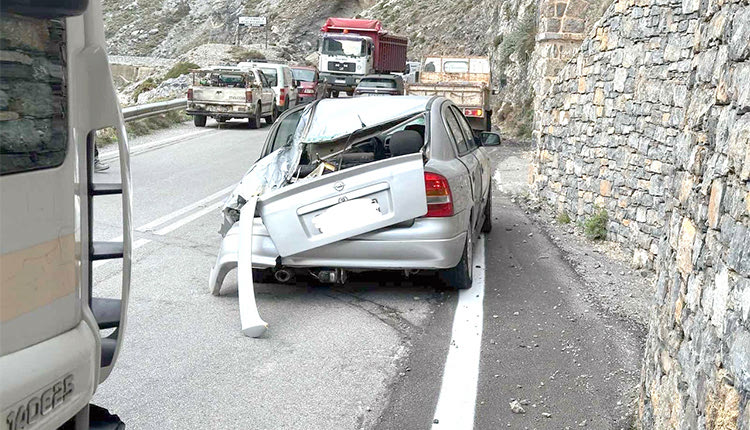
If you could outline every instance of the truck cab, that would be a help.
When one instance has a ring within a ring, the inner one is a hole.
[[[4,0],[0,5],[0,21],[4,53],[0,81],[3,92],[0,120],[0,303],[0,430],[69,428],[88,429],[106,419],[111,428],[123,428],[123,423],[89,403],[99,384],[108,378],[118,358],[124,338],[131,274],[131,193],[128,144],[118,99],[113,85],[106,52],[100,0],[70,0],[62,3],[40,1]],[[120,176],[118,183],[95,182],[93,170],[97,129],[114,127],[118,140]],[[98,195],[115,195],[121,197],[122,237],[109,241],[93,240],[93,208]],[[100,297],[92,280],[95,260],[121,260],[121,289],[119,297]]]
[[[362,77],[373,71],[373,42],[371,38],[354,34],[322,34],[319,46],[319,62],[320,74],[329,86],[329,94],[336,98],[341,90],[351,96]]]
[[[364,75],[373,74],[403,72],[406,68],[406,56],[408,41],[405,37],[390,34],[382,28],[381,22],[376,20],[341,18],[329,18],[321,29],[318,45],[320,75],[328,87],[328,96],[337,97],[340,91],[345,91],[350,97]]]

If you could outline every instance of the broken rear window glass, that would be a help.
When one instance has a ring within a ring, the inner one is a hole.
[[[67,144],[67,132],[65,68],[64,55],[65,46],[63,21],[21,17],[10,14],[1,14],[0,19],[2,62],[0,69],[0,174],[8,174],[59,166],[65,160]]]

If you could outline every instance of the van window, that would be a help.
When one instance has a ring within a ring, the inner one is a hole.
[[[260,69],[264,74],[268,81],[270,86],[274,87],[278,85],[278,73],[276,68],[266,67],[260,68]]]
[[[65,59],[64,21],[21,17],[6,13],[0,16],[0,23],[4,29],[2,49],[5,53],[0,71],[0,175],[9,174],[60,166],[66,157],[68,135],[66,110],[67,90],[65,79],[66,64]],[[35,38],[21,37],[32,33]]]

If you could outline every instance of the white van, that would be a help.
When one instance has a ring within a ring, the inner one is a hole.
[[[294,80],[292,71],[290,67],[286,65],[276,63],[254,62],[239,62],[238,67],[244,70],[256,68],[261,70],[268,80],[275,93],[278,111],[281,112],[300,104],[298,91],[299,83]]]

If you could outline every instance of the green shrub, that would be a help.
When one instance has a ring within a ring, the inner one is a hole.
[[[192,69],[197,69],[201,67],[195,63],[189,62],[177,62],[164,76],[164,80],[169,79],[176,78],[183,75],[188,73]]]
[[[132,96],[133,102],[137,102],[139,95],[145,92],[152,90],[158,86],[158,82],[153,78],[149,77],[138,85],[135,89]]]
[[[521,21],[517,21],[512,31],[501,38],[496,37],[494,41],[498,51],[498,57],[502,68],[507,64],[511,55],[515,52],[518,61],[523,69],[527,66],[534,48],[537,29],[536,16],[536,7],[532,7],[525,15]]]
[[[238,62],[260,59],[262,60],[266,58],[264,54],[258,50],[250,49],[249,50],[239,46],[234,46],[229,49],[229,53],[233,61]]]
[[[559,212],[557,216],[557,222],[561,224],[569,224],[571,221],[571,219],[567,212],[563,210],[564,211]]]
[[[586,237],[592,240],[602,240],[606,239],[607,233],[608,214],[604,208],[601,208],[584,222],[584,233]]]

